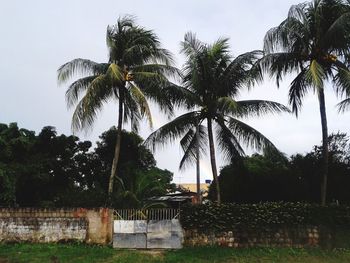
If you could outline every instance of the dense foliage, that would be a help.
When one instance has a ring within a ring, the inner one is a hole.
[[[299,154],[294,155],[289,158],[280,158],[269,154],[261,155],[256,154],[245,158],[240,162],[235,163],[225,167],[221,170],[219,178],[222,185],[221,191],[223,202],[252,203],[267,201],[286,201],[293,202],[297,201],[320,202],[320,180],[322,173],[322,146],[315,146],[312,151],[303,155]],[[350,146],[347,135],[343,133],[329,135],[329,165],[330,169],[329,174],[329,182],[328,197],[330,202],[350,203],[350,191],[347,189],[350,184]],[[215,200],[215,188],[211,186],[209,196],[213,200]]]
[[[91,149],[92,144],[88,141],[80,141],[78,137],[72,136],[58,135],[54,127],[44,127],[38,135],[31,131],[24,129],[20,129],[13,123],[8,125],[0,124],[0,206],[100,206],[105,205],[111,161],[116,140],[116,129],[112,128],[101,135],[95,149]],[[153,195],[162,194],[175,187],[171,183],[173,173],[157,168],[155,160],[151,152],[141,145],[143,140],[136,134],[122,131],[123,140],[121,146],[122,153],[119,167],[122,181],[117,182],[121,185],[120,190],[113,195],[114,206],[123,207],[121,206],[135,207],[142,206],[142,199]]]
[[[292,225],[321,225],[325,226],[350,225],[350,207],[346,206],[324,206],[302,203],[286,203],[282,202],[276,203],[271,203],[267,202],[256,204],[233,204],[235,203],[216,205],[218,204],[199,205],[183,206],[181,213],[181,220],[182,226],[186,229],[195,229],[203,231],[209,230],[212,231],[223,231],[232,230],[240,227],[251,228],[257,228],[267,226],[272,226],[281,225],[285,226]]]

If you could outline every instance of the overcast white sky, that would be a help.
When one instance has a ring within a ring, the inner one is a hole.
[[[165,47],[173,52],[177,60],[178,66],[182,65],[183,59],[179,54],[179,43],[187,31],[194,31],[203,42],[211,42],[222,36],[229,37],[233,55],[237,56],[241,53],[262,48],[262,40],[267,30],[279,24],[286,16],[290,6],[303,0],[229,0],[225,1],[191,0],[158,1],[154,0],[142,1],[98,0],[62,0],[58,1],[36,0],[27,1],[13,0],[0,0],[0,123],[17,122],[19,126],[39,132],[42,127],[48,125],[55,126],[59,133],[70,134],[70,122],[72,112],[67,110],[64,97],[66,86],[58,87],[56,80],[56,70],[62,64],[75,58],[86,58],[99,62],[105,62],[107,58],[107,50],[105,44],[105,33],[107,25],[114,24],[119,15],[130,14],[137,16],[139,25],[155,30]],[[304,100],[304,107],[299,119],[289,115],[269,116],[263,119],[251,119],[246,121],[271,139],[280,150],[290,155],[298,152],[303,153],[310,150],[313,145],[321,143],[321,133],[317,97],[311,94]],[[155,156],[159,167],[173,171],[175,182],[195,182],[195,169],[190,169],[183,173],[178,172],[178,166],[181,156],[180,146],[176,143],[156,152]],[[288,78],[277,90],[274,82],[267,80],[263,85],[257,86],[251,91],[241,95],[241,99],[268,99],[287,104]],[[350,134],[348,121],[350,113],[338,115],[334,105],[339,101],[329,86],[326,98],[329,128],[329,132],[343,131]],[[100,134],[116,123],[117,117],[116,105],[111,104],[105,107],[94,127],[93,131],[87,135],[77,134],[81,138],[95,142]],[[211,178],[209,160],[202,160],[201,168],[202,180]],[[154,108],[153,112],[156,128],[165,123],[165,119]],[[150,132],[145,123],[140,133],[145,138]],[[219,166],[225,165],[218,159]]]

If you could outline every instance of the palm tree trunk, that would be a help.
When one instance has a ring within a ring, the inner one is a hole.
[[[328,134],[327,121],[326,110],[325,101],[324,90],[320,88],[319,95],[319,103],[321,119],[322,133],[322,150],[323,160],[321,190],[321,205],[325,205],[326,203],[327,188],[328,170],[328,158],[329,154],[328,143]]]
[[[123,100],[122,93],[120,93],[119,100],[119,109],[118,116],[117,135],[114,156],[112,164],[111,172],[109,180],[108,193],[108,195],[111,202],[111,197],[113,192],[114,180],[117,176],[117,168],[119,160],[120,152],[121,140],[121,136],[123,117]]]
[[[196,139],[197,143],[196,150],[196,173],[197,191],[197,199],[199,204],[201,203],[201,199],[200,184],[200,153],[199,142],[200,138],[199,133],[199,124],[198,122],[196,129]]]
[[[219,204],[221,203],[221,199],[220,188],[218,179],[216,163],[215,152],[213,135],[212,128],[212,121],[209,117],[207,120],[208,124],[208,132],[209,140],[210,154],[211,166],[214,180],[216,185],[217,197],[217,203]]]

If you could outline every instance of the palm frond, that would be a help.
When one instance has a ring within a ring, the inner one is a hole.
[[[266,54],[260,61],[260,64],[263,71],[269,73],[271,77],[275,77],[277,86],[279,87],[280,82],[285,75],[294,71],[298,71],[303,60],[303,59],[299,53],[279,52],[277,53]]]
[[[179,81],[182,79],[182,74],[180,70],[178,68],[171,66],[163,64],[147,64],[143,65],[139,65],[132,68],[132,71],[135,76],[146,73],[158,74],[165,77],[172,78]]]
[[[170,99],[174,106],[181,107],[188,109],[195,107],[195,105],[200,105],[201,103],[200,98],[194,93],[190,90],[178,85],[172,83],[166,87],[162,90],[168,97]]]
[[[123,52],[116,53],[117,57],[114,59],[122,62],[129,66],[146,64],[151,61],[158,64],[173,65],[174,61],[173,56],[171,52],[161,47],[160,41],[155,33],[151,30],[147,30],[142,27],[138,26],[134,26],[127,30],[122,33],[124,34],[112,34],[111,39],[116,43],[121,43],[121,45],[117,45],[116,48],[117,49],[123,50]]]
[[[335,84],[335,90],[339,97],[345,95],[346,97],[350,97],[350,70],[346,68],[342,67],[341,68],[339,67],[333,79],[333,83]]]
[[[123,119],[124,123],[128,123],[130,121],[132,131],[137,133],[139,129],[141,118],[142,120],[139,104],[128,90],[124,88],[123,97],[124,95],[123,102],[123,106],[124,112]]]
[[[306,80],[305,73],[306,75],[306,71],[304,68],[296,77],[292,82],[290,86],[289,93],[289,103],[292,107],[292,112],[296,114],[297,117],[302,105],[303,99],[308,91],[309,84]]]
[[[346,47],[349,47],[350,43],[346,43],[349,41],[349,37],[346,33],[347,30],[349,33],[350,21],[350,9],[349,9],[344,12],[338,17],[337,17],[328,29],[323,38],[325,43],[324,42],[325,47],[327,45],[332,47],[332,49],[344,49],[344,43]],[[338,41],[333,41],[336,39]]]
[[[323,85],[325,77],[326,79],[326,74],[323,68],[316,60],[312,60],[309,67],[308,68],[305,73],[305,77],[308,83],[312,84],[313,86],[316,90],[323,89]]]
[[[237,102],[232,98],[227,96],[225,97],[220,97],[217,101],[217,107],[220,112],[224,114],[233,113],[233,114],[237,112],[238,106]]]
[[[97,75],[104,74],[106,71],[109,65],[106,63],[98,63],[87,59],[83,59],[79,58],[71,61],[62,65],[58,70],[58,83],[61,84],[67,81],[73,77],[73,76],[81,74],[84,75]]]
[[[145,140],[144,145],[150,148],[154,151],[157,145],[164,145],[169,142],[173,142],[175,139],[180,138],[190,129],[196,126],[197,120],[198,122],[198,117],[200,113],[197,111],[191,111],[193,112],[186,113],[178,117],[166,124],[161,127],[149,135],[149,137]]]
[[[147,119],[151,128],[153,127],[153,123],[151,111],[146,98],[142,91],[135,85],[131,83],[129,83],[130,87],[129,90],[131,94],[131,95],[138,104],[139,106],[141,117],[146,116]]]
[[[86,93],[83,97],[79,102],[73,114],[72,121],[72,129],[74,133],[80,130],[90,128],[96,118],[98,113],[101,109],[104,103],[108,101],[113,95],[113,89],[108,88],[108,80],[105,75],[101,75],[94,79],[89,86]]]
[[[303,3],[302,4],[294,5],[289,10],[288,16],[280,25],[269,30],[266,34],[264,40],[264,50],[267,54],[283,52],[291,53],[296,52],[306,52],[309,48],[309,41],[311,38],[309,23],[309,18],[306,9],[307,5]]]
[[[208,54],[211,58],[213,61],[228,62],[231,60],[231,56],[229,50],[229,38],[219,38],[213,43],[207,47],[208,53]],[[224,65],[225,67],[228,65]]]
[[[337,104],[338,112],[344,112],[350,109],[350,98],[348,98],[344,100]]]
[[[80,95],[85,91],[87,90],[93,80],[99,76],[97,75],[92,75],[94,76],[90,76],[83,78],[81,78],[70,84],[67,90],[65,95],[68,108],[70,108],[75,105],[78,100]]]
[[[232,115],[236,117],[255,117],[253,116],[259,117],[266,114],[277,114],[285,112],[290,113],[290,109],[282,104],[276,102],[265,100],[240,100],[242,101],[237,101],[237,106],[235,111],[231,112]]]
[[[106,74],[106,75],[109,79],[112,85],[119,84],[121,87],[124,80],[123,72],[122,70],[117,64],[113,63],[111,63],[108,68]]]
[[[217,136],[216,137],[216,141],[218,142],[218,146],[223,154],[224,159],[229,162],[236,160],[241,157],[245,156],[244,150],[243,149],[235,136],[226,125],[225,121],[226,120],[222,118],[218,118],[217,121],[216,132]]]
[[[200,156],[205,154],[206,144],[207,138],[208,140],[206,129],[207,128],[199,124],[199,131],[195,128],[190,129],[184,136],[180,141],[180,143],[181,147],[184,152],[184,154],[180,162],[179,168],[180,170],[184,170],[191,165],[196,162],[197,158],[196,151],[199,146],[199,150]],[[199,143],[197,140],[197,132],[199,132]]]
[[[234,96],[238,95],[239,92],[242,87],[250,87],[254,84],[262,80],[262,71],[260,66],[261,65],[257,63],[261,58],[264,52],[257,50],[245,53],[240,55],[231,61],[229,61],[227,65],[225,65],[221,75],[219,75],[221,84],[221,86],[226,87],[227,90],[231,90],[230,95]]]
[[[264,150],[265,148],[274,149],[278,151],[271,141],[258,131],[250,126],[244,123],[243,122],[231,117],[227,117],[228,120],[227,125],[228,129],[236,136],[238,142],[240,142],[253,149],[260,151]]]
[[[191,32],[187,32],[184,37],[184,41],[181,42],[181,50],[180,52],[184,54],[189,58],[192,58],[202,50],[204,45],[202,42],[197,39],[196,34],[195,34]]]
[[[168,80],[167,78],[160,74],[149,72],[139,72],[134,74],[133,82],[137,85],[147,98],[157,103],[162,112],[172,117],[174,108],[171,99],[166,92],[173,83]]]

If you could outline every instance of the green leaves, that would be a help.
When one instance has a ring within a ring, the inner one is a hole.
[[[85,75],[95,75],[104,74],[109,65],[105,63],[98,63],[87,59],[83,59],[79,58],[71,61],[62,65],[58,70],[58,84],[62,84],[69,80],[73,77],[80,74]]]
[[[209,231],[216,232],[234,230],[241,227],[248,229],[264,229],[265,227],[282,226],[317,225],[329,226],[333,227],[337,225],[346,225],[350,223],[350,207],[346,206],[321,206],[312,204],[300,203],[270,202],[272,203],[244,204],[234,204],[234,203],[218,205],[214,204],[202,205],[191,205],[182,207],[180,220],[183,227],[188,230],[195,230],[206,233]]]
[[[119,117],[125,122],[130,121],[133,130],[137,130],[141,117],[146,117],[152,128],[152,119],[148,100],[151,99],[160,105],[161,110],[171,115],[173,110],[170,98],[164,91],[173,85],[169,79],[178,77],[181,73],[173,65],[173,59],[171,53],[162,47],[156,34],[152,31],[136,25],[134,17],[130,16],[119,17],[116,24],[107,28],[106,41],[109,52],[108,63],[99,63],[86,59],[75,59],[61,66],[58,70],[58,82],[61,84],[68,81],[74,77],[83,77],[76,80],[67,88],[66,99],[68,107],[76,106],[72,119],[72,129],[75,133],[80,130],[87,130],[91,128],[99,112],[104,104],[112,100],[118,100],[122,105],[124,113]]]
[[[238,108],[238,103],[230,97],[220,97],[217,102],[218,106],[218,110],[224,114],[234,114],[237,112]]]
[[[101,109],[104,103],[108,101],[111,96],[113,96],[113,89],[108,88],[109,83],[108,78],[104,75],[100,75],[92,80],[84,96],[79,102],[76,106],[73,114],[72,121],[72,131],[76,132],[82,129],[87,129],[91,128],[94,121],[97,116],[97,114]]]
[[[341,96],[345,95],[346,97],[350,97],[350,70],[345,67],[339,67],[338,70],[337,74],[335,75],[333,80],[335,84],[335,90],[338,95]]]
[[[311,84],[316,90],[317,91],[324,88],[323,82],[326,77],[326,76],[325,72],[323,68],[316,60],[312,60],[310,64],[310,65],[305,73],[305,77],[307,82]]]
[[[242,100],[237,102],[237,109],[231,113],[233,116],[242,117],[254,117],[252,116],[260,117],[266,114],[275,114],[284,113],[282,112],[290,113],[290,112],[289,108],[288,108],[282,104],[276,102],[264,100]]]
[[[237,119],[229,117],[227,117],[228,119],[228,125],[227,125],[231,132],[236,135],[238,141],[243,143],[249,147],[259,151],[264,150],[264,148],[268,148],[275,151],[275,152],[279,152],[278,151],[271,141],[269,140],[262,134],[250,126]]]
[[[124,85],[121,83],[126,80],[125,79],[123,75],[124,74],[122,70],[119,66],[114,63],[111,63],[108,68],[107,73],[106,71],[106,76],[109,80],[111,82],[110,85],[115,86],[120,86]]]
[[[144,141],[145,145],[155,150],[156,145],[163,145],[176,139],[181,137],[198,123],[198,115],[200,114],[197,110],[192,112],[186,113],[176,118],[168,123],[164,125],[154,132],[150,134],[148,138]]]
[[[151,111],[146,98],[142,91],[135,85],[134,86],[131,82],[129,90],[131,94],[134,99],[138,104],[140,109],[141,116],[146,116],[151,128],[153,127],[153,123]]]
[[[293,112],[297,115],[302,105],[302,100],[309,89],[314,89],[318,94],[324,87],[324,82],[328,80],[332,80],[336,87],[337,94],[345,94],[349,95],[349,78],[345,73],[349,71],[347,59],[350,49],[350,3],[347,1],[333,1],[315,0],[310,2],[296,5],[291,7],[287,18],[279,25],[271,29],[265,34],[264,45],[265,57],[261,59],[260,64],[263,70],[276,78],[277,86],[285,75],[293,72],[297,72],[297,77],[292,81],[289,92],[289,101],[292,107]]]
[[[346,99],[342,101],[337,105],[339,113],[340,112],[344,112],[349,109],[350,109],[350,98]]]
[[[200,155],[199,157],[205,154],[206,152],[206,145],[208,138],[207,132],[206,131],[206,127],[202,126],[203,125],[199,125],[195,128],[193,128],[189,130],[188,131],[182,138],[180,142],[181,147],[184,152],[184,154],[180,162],[179,169],[184,169],[195,162],[197,160],[196,151],[198,146],[199,148]],[[198,143],[197,136],[197,131],[199,134],[199,141]]]
[[[231,125],[227,119],[231,117],[240,118],[254,116],[259,116],[269,113],[276,113],[289,112],[289,109],[281,104],[269,101],[252,100],[248,101],[236,101],[235,99],[243,88],[247,88],[262,79],[261,70],[258,62],[262,55],[262,51],[257,50],[242,54],[235,58],[232,57],[229,51],[228,39],[224,38],[218,40],[211,44],[202,43],[191,31],[185,35],[184,40],[181,44],[181,52],[187,57],[183,69],[181,85],[173,85],[166,89],[173,103],[195,111],[182,115],[160,128],[149,136],[145,143],[154,148],[156,144],[162,145],[181,137],[180,143],[185,154],[180,163],[180,169],[196,161],[195,151],[198,144],[195,137],[196,124],[211,121],[216,124],[216,141],[226,160],[230,161],[233,159],[244,155],[244,151],[240,143],[244,143],[258,150],[268,147],[275,148],[265,137],[249,126],[237,125]],[[204,153],[204,147],[208,139],[201,131],[199,146],[201,153]],[[209,133],[211,128],[207,127]]]

